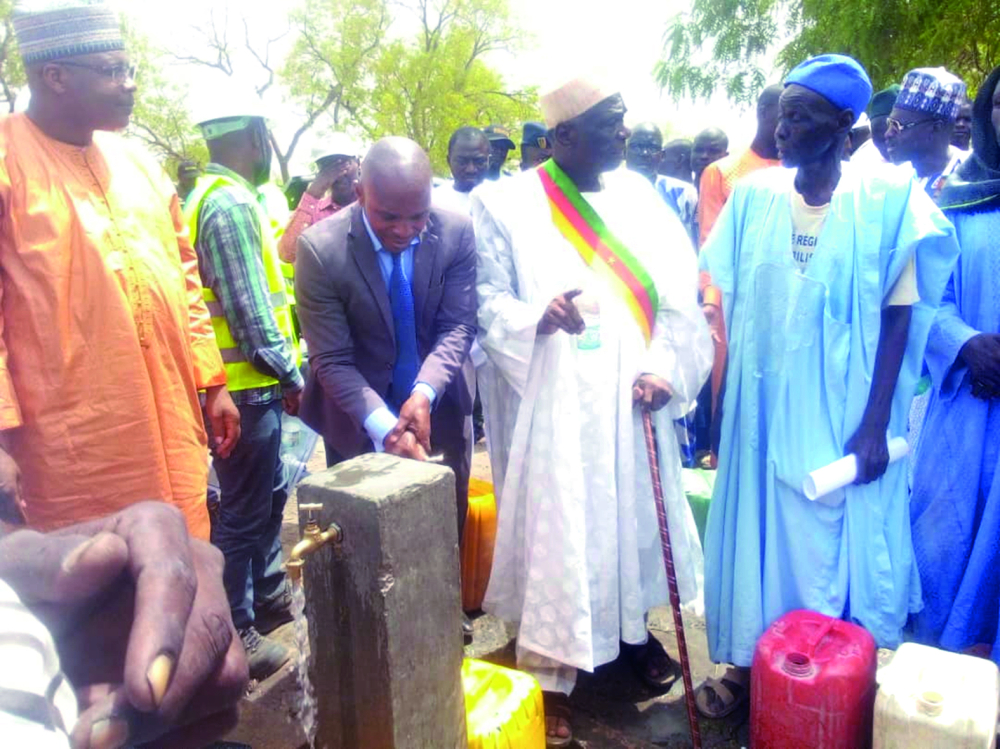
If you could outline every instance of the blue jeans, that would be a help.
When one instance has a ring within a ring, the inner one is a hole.
[[[286,590],[286,578],[283,570],[280,534],[284,509],[288,495],[285,467],[281,459],[281,423],[282,405],[280,400],[264,405],[239,405],[242,433],[234,452],[226,459],[215,458],[214,464],[220,487],[219,511],[212,518],[211,541],[223,553],[225,560],[223,580],[236,629],[244,629],[254,623],[254,606],[260,607],[280,597]]]

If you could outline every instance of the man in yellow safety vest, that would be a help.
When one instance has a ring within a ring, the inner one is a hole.
[[[289,660],[288,649],[261,635],[290,620],[290,596],[281,566],[280,530],[287,493],[286,473],[280,456],[282,411],[295,415],[304,383],[298,368],[291,312],[278,257],[274,231],[258,187],[268,181],[271,159],[267,125],[257,101],[242,103],[220,102],[197,118],[209,148],[210,162],[185,204],[185,214],[198,258],[204,296],[227,373],[227,383],[243,419],[243,438],[229,458],[216,457],[214,464],[220,485],[220,505],[212,520],[211,540],[225,556],[224,582],[236,627],[242,637],[250,665],[251,678],[264,679]]]

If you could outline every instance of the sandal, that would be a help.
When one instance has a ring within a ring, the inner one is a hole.
[[[669,688],[676,679],[676,671],[674,662],[665,651],[661,643],[654,636],[650,635],[646,643],[641,645],[637,645],[621,642],[621,651],[631,666],[637,678],[645,685],[652,690],[661,692]]]
[[[749,685],[727,678],[725,674],[721,679],[709,678],[695,691],[695,701],[699,713],[707,719],[719,719],[727,717],[737,709],[746,704],[749,699]]]
[[[557,692],[543,691],[544,710],[546,723],[550,720],[554,720],[555,724],[551,730],[546,724],[546,747],[569,747],[573,741],[573,734],[571,722],[572,711],[567,694]],[[568,735],[563,737],[549,731],[558,732],[560,720],[565,725]]]

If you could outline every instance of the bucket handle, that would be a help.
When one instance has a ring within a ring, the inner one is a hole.
[[[818,633],[809,643],[808,654],[811,659],[814,655],[814,652],[820,643],[840,620],[830,618],[820,629]]]

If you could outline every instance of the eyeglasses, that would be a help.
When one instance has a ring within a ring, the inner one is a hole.
[[[887,131],[905,132],[905,131],[925,123],[933,121],[933,118],[928,118],[907,123],[901,123],[896,119],[888,116],[886,120],[887,126]]]
[[[67,66],[85,69],[95,72],[109,78],[116,84],[122,84],[129,80],[136,81],[138,76],[138,66],[129,64],[122,63],[111,66],[97,66],[68,61],[60,61],[59,64]]]
[[[654,154],[659,153],[662,149],[654,145],[640,144],[629,144],[628,149],[637,154]]]

